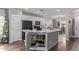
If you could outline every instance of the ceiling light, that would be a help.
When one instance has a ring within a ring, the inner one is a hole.
[[[47,13],[43,13],[46,15],[47,15]]]
[[[28,8],[25,8],[26,11]]]
[[[40,11],[35,12],[38,14],[39,14]]]
[[[60,12],[60,10],[58,9],[55,11]]]

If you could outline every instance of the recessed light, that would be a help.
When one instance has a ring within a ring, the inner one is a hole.
[[[60,10],[58,9],[55,11],[60,12]]]
[[[43,13],[46,15],[47,15],[47,13]]]
[[[36,12],[38,15],[40,11],[36,11]]]
[[[26,11],[28,8],[25,8]]]

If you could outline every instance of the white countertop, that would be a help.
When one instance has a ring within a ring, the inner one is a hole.
[[[46,29],[38,31],[36,30],[21,30],[24,32],[44,32],[48,33],[58,31],[60,31],[60,29],[55,29],[57,28],[50,30],[47,29],[46,31]]]

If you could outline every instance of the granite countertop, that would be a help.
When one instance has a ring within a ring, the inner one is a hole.
[[[60,31],[60,29],[55,29],[57,28],[51,30],[47,29],[46,31],[46,29],[38,31],[36,30],[21,30],[24,32],[44,32],[48,33],[58,31]]]

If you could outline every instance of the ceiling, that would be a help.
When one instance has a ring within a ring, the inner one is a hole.
[[[37,14],[48,17],[51,16],[52,16],[65,15],[71,13],[76,10],[78,10],[78,8],[28,8],[27,11],[29,11],[29,12]]]

